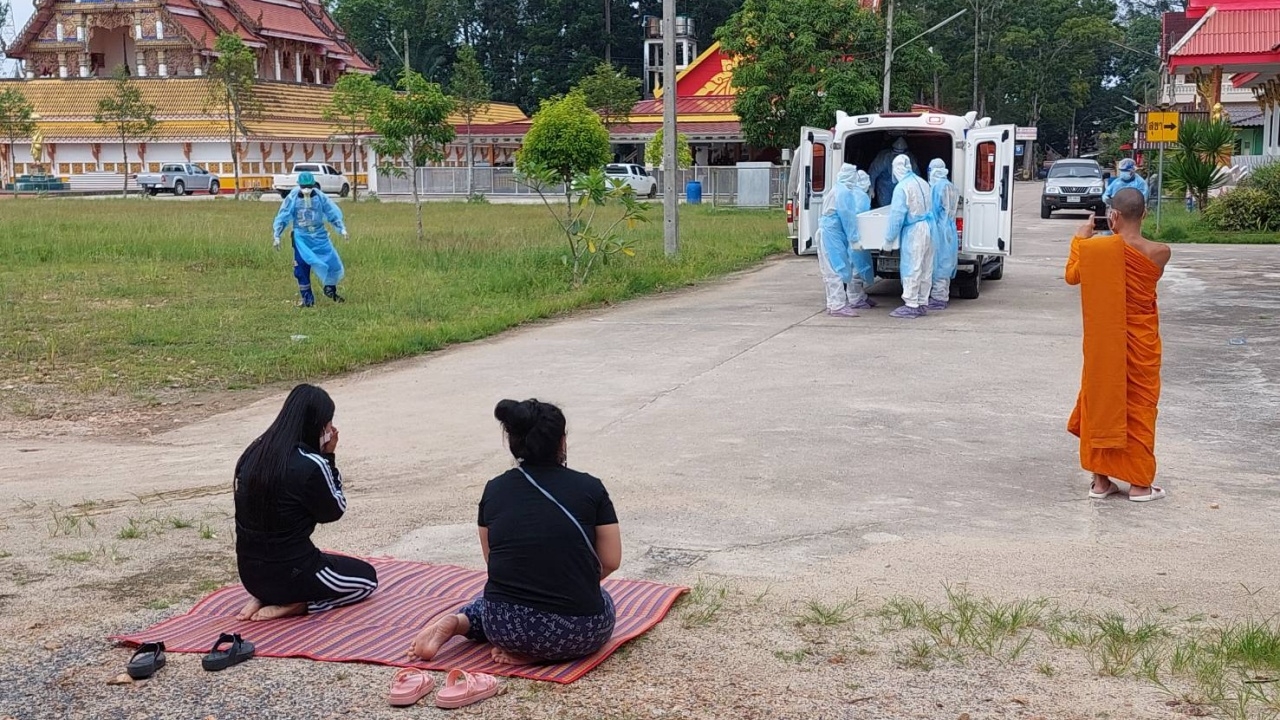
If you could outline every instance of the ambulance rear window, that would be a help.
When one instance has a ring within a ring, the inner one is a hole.
[[[995,190],[996,168],[996,145],[994,141],[985,141],[978,144],[976,155],[975,190],[979,192],[991,192]]]
[[[811,191],[816,193],[824,191],[826,182],[826,146],[819,143],[814,143],[812,149]]]

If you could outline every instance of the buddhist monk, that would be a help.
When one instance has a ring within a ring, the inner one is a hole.
[[[1126,485],[1129,501],[1146,502],[1166,497],[1164,489],[1154,485],[1156,470],[1154,448],[1162,353],[1155,289],[1171,256],[1170,247],[1142,238],[1142,222],[1146,212],[1144,196],[1136,189],[1124,189],[1115,194],[1107,219],[1113,234],[1095,237],[1092,220],[1083,224],[1072,241],[1065,277],[1068,284],[1081,286],[1084,363],[1079,397],[1067,429],[1079,438],[1081,466],[1094,475],[1089,497],[1099,499],[1122,492],[1121,485]]]

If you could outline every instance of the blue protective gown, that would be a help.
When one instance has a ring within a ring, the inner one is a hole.
[[[1135,173],[1134,178],[1128,181],[1124,180],[1118,176],[1112,178],[1109,184],[1103,194],[1103,201],[1109,205],[1111,200],[1118,191],[1128,188],[1138,189],[1143,195],[1145,201],[1149,198],[1149,190],[1147,182],[1139,175]]]
[[[903,300],[907,307],[915,308],[928,304],[933,278],[934,249],[931,229],[934,222],[932,192],[927,182],[914,173],[908,173],[894,188],[886,235],[886,249],[898,248],[900,252],[900,272],[903,288]]]
[[[347,235],[340,207],[323,193],[318,191],[310,198],[302,196],[300,188],[294,188],[282,203],[274,222],[274,235],[279,238],[289,225],[293,225],[293,240],[296,254],[310,266],[325,286],[336,286],[344,275],[344,267],[326,229],[326,220],[342,235]]]
[[[931,183],[934,214],[935,212],[932,234],[935,255],[931,298],[944,303],[948,301],[950,282],[957,273],[959,241],[956,220],[960,195],[958,188],[948,178],[940,178]]]

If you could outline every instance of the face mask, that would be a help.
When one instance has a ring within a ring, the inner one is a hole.
[[[302,195],[309,198],[314,196],[315,190],[312,188],[304,188],[302,191]]]
[[[1135,173],[1131,171],[1125,171],[1120,173],[1121,178],[1126,181],[1130,181],[1134,179]]]

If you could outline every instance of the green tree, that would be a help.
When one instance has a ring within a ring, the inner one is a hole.
[[[30,138],[37,128],[33,119],[34,110],[31,104],[19,90],[14,88],[0,89],[0,136],[4,137],[8,144],[9,164],[14,196],[17,196],[16,156],[14,146],[17,140]]]
[[[371,126],[380,137],[372,144],[383,160],[382,169],[395,175],[404,171],[388,162],[394,157],[409,160],[412,192],[415,203],[418,241],[423,241],[422,206],[418,183],[418,168],[443,159],[443,147],[455,138],[455,130],[448,120],[455,106],[438,84],[427,81],[421,74],[411,70],[403,70],[400,79],[400,92],[388,97],[371,119]]]
[[[544,101],[532,120],[532,124],[516,157],[516,169],[526,177],[540,184],[564,184],[566,203],[572,205],[571,188],[574,179],[601,168],[610,161],[612,155],[608,131],[599,116],[587,106],[584,96],[580,91],[574,91],[565,96]]]
[[[208,72],[209,99],[226,117],[228,139],[232,156],[235,181],[234,196],[238,199],[240,195],[240,156],[238,138],[250,134],[244,122],[260,117],[262,106],[255,93],[257,62],[254,52],[236,35],[223,33],[217,37],[214,50],[217,55]]]
[[[646,144],[645,153],[645,161],[648,166],[657,167],[662,166],[664,153],[663,144],[663,130],[659,129],[651,140]],[[693,158],[687,136],[683,133],[677,133],[677,164],[680,169],[686,169],[692,166]]]
[[[748,143],[760,147],[788,147],[799,138],[802,126],[830,127],[837,109],[854,115],[878,110],[882,87],[875,53],[883,54],[883,27],[879,15],[863,9],[857,0],[746,0],[741,10],[722,27],[717,35],[725,50],[740,58],[732,80],[739,90],[735,104]],[[899,95],[909,92],[895,73],[895,86]]]
[[[641,81],[637,78],[629,76],[608,62],[602,62],[596,66],[593,73],[581,79],[575,87],[582,92],[587,106],[598,113],[607,128],[627,123],[629,119],[631,111],[640,98]]]
[[[360,136],[369,130],[372,119],[392,94],[390,88],[380,84],[367,74],[350,72],[343,75],[334,86],[330,103],[323,110],[323,116],[332,126],[338,135],[346,137],[351,144],[356,170],[352,179],[352,200],[358,201],[358,183],[355,176],[364,165],[363,145]]]
[[[467,131],[466,145],[467,163],[467,189],[469,198],[474,194],[474,172],[472,124],[477,117],[486,112],[491,103],[492,90],[478,62],[475,49],[468,45],[459,49],[449,88],[458,114],[464,119]]]
[[[115,137],[119,138],[123,164],[126,169],[123,174],[122,198],[127,197],[129,175],[128,170],[127,142],[149,139],[158,123],[155,117],[156,106],[144,101],[139,88],[132,82],[127,66],[120,65],[113,73],[113,85],[112,94],[100,99],[94,119],[96,123],[110,127]]]

